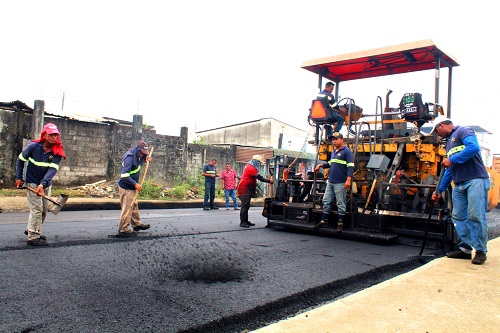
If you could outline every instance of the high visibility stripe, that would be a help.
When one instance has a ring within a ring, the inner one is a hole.
[[[354,167],[354,163],[347,163],[347,167]]]
[[[457,146],[449,150],[447,154],[447,157],[449,157],[454,154],[459,152],[465,149],[465,145],[459,145],[461,146]]]
[[[137,169],[133,170],[132,170],[128,173],[123,173],[119,176],[122,178],[125,178],[131,176],[131,175],[136,173],[140,171],[141,167],[140,165]],[[123,166],[123,161],[122,164]]]
[[[328,97],[328,100],[332,100],[332,97],[329,95],[321,94],[321,93],[317,95],[317,98],[323,98]]]
[[[47,167],[47,168],[51,167],[57,170],[59,170],[59,165],[55,163],[41,162],[39,162],[35,160],[31,157],[29,157],[27,161],[22,155],[22,152],[19,156],[20,159],[25,162],[28,161],[39,167]]]
[[[343,160],[337,159],[332,159],[328,162],[331,166],[332,163],[342,164],[348,166],[352,166],[350,165],[354,166],[354,163],[348,163],[346,163],[348,162]]]
[[[204,173],[211,174],[215,174],[215,171],[211,170],[212,171],[208,170]]]
[[[138,168],[134,170],[132,170],[131,169],[130,174],[134,174],[140,171],[141,167],[142,166],[138,166]]]
[[[21,152],[18,157],[18,158],[24,162],[25,162],[29,161],[25,158],[24,157]]]

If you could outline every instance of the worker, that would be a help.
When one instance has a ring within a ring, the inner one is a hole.
[[[335,97],[332,93],[335,85],[333,82],[327,82],[325,85],[325,89],[320,92],[317,96],[316,100],[323,100],[326,102],[322,104],[331,111],[331,116],[332,124],[336,122],[337,124],[335,128],[332,132],[332,127],[328,124],[324,126],[327,138],[331,137],[332,133],[336,132],[340,132],[344,123],[344,117],[343,117],[336,113],[333,109],[337,105]]]
[[[432,196],[433,201],[438,201],[441,197],[441,193],[447,189],[453,180],[454,186],[452,190],[452,199],[453,205],[452,218],[459,241],[457,245],[457,250],[446,253],[446,257],[458,259],[472,259],[472,248],[476,249],[472,264],[482,265],[487,260],[487,242],[488,238],[486,214],[488,202],[488,190],[490,186],[489,175],[483,163],[477,138],[474,132],[470,127],[460,126],[455,126],[447,116],[441,115],[434,119],[432,132],[436,131],[440,137],[447,138],[446,149],[447,157],[442,160],[442,167],[446,168],[438,190]]]
[[[237,194],[241,202],[240,219],[240,227],[247,228],[256,225],[248,220],[248,213],[252,197],[256,197],[257,180],[268,183],[273,184],[273,180],[265,178],[259,174],[260,164],[265,165],[265,159],[260,155],[254,155],[250,161],[246,165],[243,171],[240,182],[237,188]]]
[[[41,228],[47,214],[49,207],[49,202],[41,197],[51,195],[52,185],[52,180],[58,171],[61,160],[66,158],[60,138],[60,134],[56,125],[52,123],[47,123],[43,128],[39,139],[34,140],[19,154],[16,164],[16,172],[15,187],[19,188],[24,185],[23,170],[26,162],[26,186],[36,190],[36,193],[27,189],[27,198],[30,212],[27,227],[25,233],[28,237],[27,244],[33,246],[48,246],[46,238],[41,232]]]
[[[119,223],[118,237],[132,237],[137,236],[137,232],[141,230],[146,230],[150,228],[150,224],[145,224],[141,222],[136,196],[137,192],[142,190],[142,186],[139,182],[141,166],[146,162],[151,162],[148,145],[145,141],[140,140],[135,147],[131,148],[123,155],[120,173],[120,178],[118,182],[119,195],[120,199],[121,213]],[[129,227],[132,223],[133,230]]]
[[[331,137],[334,148],[331,154],[331,159],[326,163],[316,165],[315,172],[318,172],[320,168],[330,168],[329,173],[328,180],[323,198],[323,207],[322,220],[318,223],[314,224],[312,228],[316,229],[329,226],[329,217],[332,207],[333,200],[336,200],[338,212],[338,217],[337,232],[343,232],[344,221],[346,212],[346,204],[347,190],[351,187],[354,164],[354,156],[352,152],[344,143],[343,135],[335,131]]]
[[[219,208],[215,206],[215,198],[216,178],[221,176],[217,173],[216,166],[217,160],[213,157],[203,168],[202,172],[202,176],[205,177],[205,192],[203,206],[203,210],[218,210]]]

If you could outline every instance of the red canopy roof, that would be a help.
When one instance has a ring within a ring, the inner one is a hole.
[[[386,47],[351,53],[306,61],[300,67],[337,82],[404,73],[432,69],[436,68],[437,59],[441,58],[440,67],[453,67],[459,65],[454,57],[446,53],[435,45],[432,40],[424,40],[420,41]]]

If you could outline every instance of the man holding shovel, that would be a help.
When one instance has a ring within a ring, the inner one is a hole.
[[[130,149],[123,155],[120,174],[120,178],[118,182],[119,188],[119,193],[121,209],[121,216],[120,216],[118,237],[132,237],[137,236],[137,231],[150,229],[150,224],[141,223],[136,197],[138,192],[142,190],[142,185],[139,181],[141,167],[146,161],[150,163],[151,159],[149,155],[148,144],[142,140],[138,142],[136,147]],[[133,230],[129,227],[132,223]]]
[[[39,139],[32,141],[21,153],[18,158],[16,165],[16,171],[15,188],[21,188],[25,182],[27,187],[34,190],[27,190],[27,196],[30,212],[26,232],[28,236],[27,244],[33,246],[48,246],[45,236],[41,234],[41,228],[46,216],[49,206],[48,201],[41,198],[44,196],[50,196],[52,185],[52,179],[59,169],[59,165],[62,158],[66,159],[63,147],[60,138],[60,134],[56,125],[48,122],[44,127]],[[27,161],[26,173],[25,178],[23,176],[24,166]]]

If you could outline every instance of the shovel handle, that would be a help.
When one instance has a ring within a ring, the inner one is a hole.
[[[60,203],[53,199],[45,195],[42,195],[44,196],[40,196],[47,200],[59,206],[60,206]],[[37,193],[39,193],[36,190],[30,187],[23,187],[19,189],[27,189],[32,192]]]

